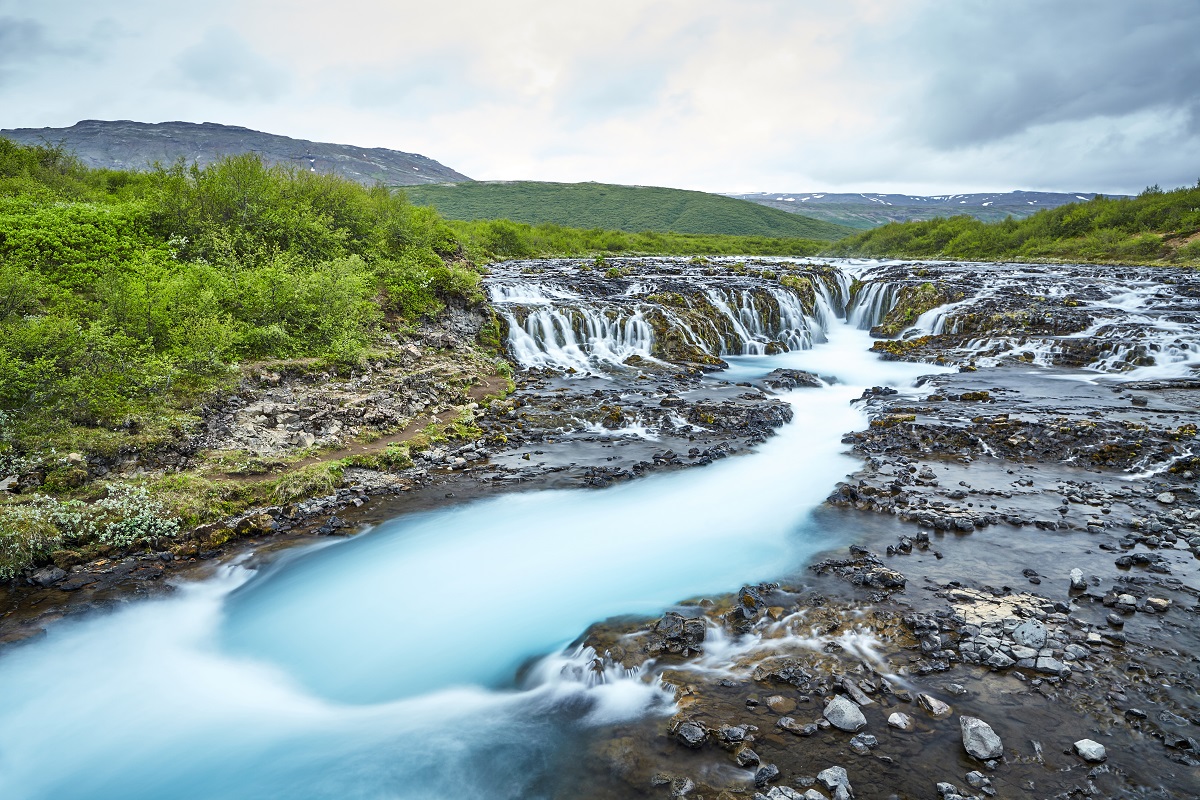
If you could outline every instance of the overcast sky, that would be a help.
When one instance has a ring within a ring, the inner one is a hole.
[[[1150,184],[1191,185],[1200,177],[1200,0],[608,0],[583,4],[564,0],[214,0],[182,3],[169,0],[0,0],[0,127],[68,126],[81,119],[218,121],[301,138],[419,152],[477,179],[589,180],[725,191],[873,190],[924,193],[1020,189],[1135,192]]]

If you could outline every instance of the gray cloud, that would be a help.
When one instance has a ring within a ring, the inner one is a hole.
[[[174,79],[184,86],[204,94],[223,99],[268,101],[280,98],[288,88],[290,81],[287,73],[258,54],[244,38],[226,26],[208,29],[200,42],[182,51],[175,60]]]
[[[46,26],[34,20],[0,15],[0,86],[4,86],[18,77],[24,67],[32,66],[42,58],[53,54],[54,48],[48,39]]]
[[[908,121],[926,141],[938,148],[953,148],[996,141],[1038,125],[1127,115],[1150,109],[1167,111],[1183,108],[1194,114],[1200,94],[1200,4],[1187,0],[1140,0],[1135,3],[1110,0],[1073,0],[1051,3],[1028,0],[1000,4],[975,0],[940,4],[912,20],[909,63],[929,76],[916,115]]]

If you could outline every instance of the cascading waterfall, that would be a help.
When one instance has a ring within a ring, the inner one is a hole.
[[[636,281],[619,292],[587,296],[565,286],[519,280],[492,285],[489,290],[495,307],[508,326],[508,351],[524,368],[547,367],[599,375],[633,357],[656,359],[656,332],[648,317],[652,315],[677,337],[707,356],[763,355],[769,352],[806,349],[826,339],[826,330],[845,314],[849,277],[837,271],[832,289],[824,280],[813,280],[814,292],[810,309],[798,293],[784,286],[742,288],[712,287],[687,294],[676,294],[681,306],[650,302],[657,287],[650,281]],[[872,313],[887,313],[881,299]]]

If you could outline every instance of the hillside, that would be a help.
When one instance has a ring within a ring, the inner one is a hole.
[[[307,141],[221,124],[180,122],[146,123],[127,121],[84,120],[68,128],[31,128],[0,130],[0,135],[24,145],[61,145],[88,167],[123,170],[143,170],[156,161],[168,166],[180,158],[203,167],[218,161],[222,156],[256,153],[266,164],[288,164],[319,173],[331,173],[368,185],[379,181],[393,186],[470,180],[463,175],[425,156],[382,148],[371,148]]]
[[[986,223],[966,215],[920,222],[892,223],[838,241],[828,252],[833,255],[848,256],[934,258],[981,260],[1055,260],[1127,263],[1162,263],[1200,265],[1200,182],[1195,186],[1165,192],[1155,185],[1136,197],[1109,198],[1102,197],[1043,210],[1026,219]]]
[[[920,221],[959,215],[967,215],[986,222],[1000,221],[1010,216],[1022,220],[1040,211],[1091,199],[1097,193],[1091,192],[1055,193],[1047,192],[1013,191],[997,193],[952,194],[935,196],[919,196],[898,194],[805,192],[765,192],[728,195],[773,208],[859,229],[867,229],[893,222]]]
[[[665,188],[584,183],[500,182],[476,182],[454,185],[430,185],[405,189],[414,204],[434,206],[445,218],[461,220],[506,219],[533,225],[548,223],[575,228],[599,228],[632,232],[646,231],[749,236],[792,237],[833,240],[853,232],[846,227],[790,214],[739,199],[693,191]]]

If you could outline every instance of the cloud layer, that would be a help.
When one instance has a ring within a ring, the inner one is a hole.
[[[886,190],[925,192],[1026,188],[1116,192],[1193,183],[1200,172],[1200,6],[1191,0],[1015,0],[1011,2],[915,0],[613,0],[584,8],[542,0],[410,2],[346,0],[336,5],[298,0],[283,6],[263,0],[180,5],[134,0],[99,5],[76,0],[0,1],[0,127],[67,126],[82,118],[225,122],[298,137],[420,152],[477,178],[608,181],[718,190]]]

